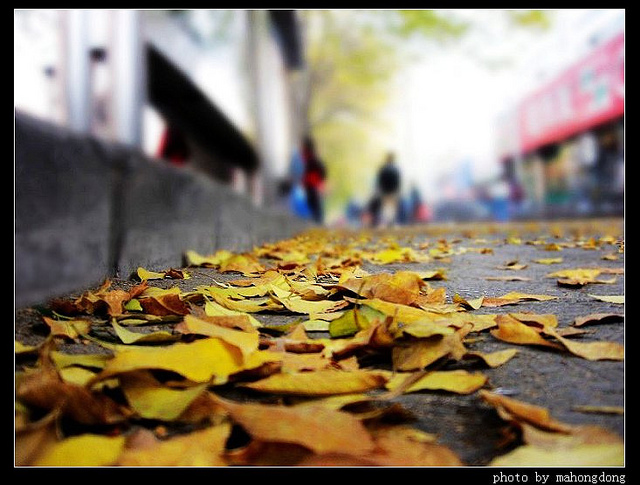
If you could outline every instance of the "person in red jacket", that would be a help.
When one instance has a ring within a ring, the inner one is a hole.
[[[324,163],[317,154],[314,141],[309,135],[303,140],[302,153],[304,164],[303,184],[306,194],[307,202],[313,218],[317,223],[322,224],[324,221],[324,213],[322,197],[326,178],[326,168]]]

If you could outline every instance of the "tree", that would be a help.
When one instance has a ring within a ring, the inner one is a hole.
[[[301,12],[307,47],[307,66],[303,109],[305,124],[303,132],[312,133],[329,168],[331,192],[328,202],[329,212],[345,205],[352,196],[366,197],[376,170],[389,146],[388,134],[389,126],[385,117],[385,110],[392,95],[392,87],[401,66],[412,60],[426,42],[443,45],[460,39],[474,27],[473,22],[456,15],[456,11],[412,10],[313,10]],[[504,11],[508,21],[515,25],[542,29],[549,24],[548,16],[539,11]]]

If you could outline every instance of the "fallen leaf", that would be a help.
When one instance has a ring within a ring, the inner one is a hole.
[[[456,293],[453,297],[453,302],[461,305],[469,309],[474,310],[479,309],[482,305],[484,298],[485,297],[481,297],[473,299],[466,299]]]
[[[502,365],[507,362],[517,354],[517,349],[507,349],[488,353],[482,352],[472,351],[465,353],[464,358],[478,358],[484,361],[486,365],[492,368],[498,367]]]
[[[225,446],[231,432],[231,423],[226,422],[189,433],[164,440],[158,440],[151,436],[143,441],[144,445],[135,447],[130,445],[122,452],[117,462],[117,466],[132,467],[136,466],[151,467],[209,467],[224,466],[228,464],[224,457],[226,451]]]
[[[562,337],[558,332],[551,328],[545,328],[544,332],[556,338],[573,354],[589,360],[624,360],[624,346],[616,342],[607,342],[603,341],[591,342],[578,342]]]
[[[125,436],[119,436],[113,437],[88,433],[69,437],[47,447],[41,456],[35,461],[34,466],[51,467],[97,467],[113,465],[123,450],[125,443]]]
[[[120,376],[120,386],[130,406],[143,419],[155,419],[165,421],[171,421],[177,419],[188,407],[206,388],[206,383],[185,388],[172,388],[160,383],[147,371],[126,372]]]
[[[89,333],[91,326],[91,321],[83,319],[57,320],[44,316],[43,317],[43,321],[49,326],[52,337],[62,337],[71,340],[76,340],[81,336]]]
[[[239,272],[246,276],[258,274],[263,272],[267,269],[260,263],[256,257],[250,254],[235,254],[221,261],[219,269],[222,273],[229,272]]]
[[[406,305],[410,305],[419,297],[421,289],[427,285],[417,273],[406,271],[399,271],[393,274],[387,273],[381,273],[361,278],[352,278],[338,285],[338,288],[349,290],[366,299],[373,298],[377,298],[382,300]]]
[[[287,374],[283,373],[273,375],[255,382],[238,384],[239,386],[263,392],[309,396],[325,396],[330,395],[363,392],[382,387],[387,380],[382,374],[363,370],[346,372],[338,370],[320,370],[313,372],[300,372]]]
[[[520,345],[534,345],[543,346],[556,349],[562,349],[563,346],[545,339],[541,336],[540,332],[509,315],[498,315],[496,318],[498,328],[490,331],[491,335],[498,339],[503,341]]]
[[[42,365],[38,368],[29,370],[20,376],[16,384],[16,398],[25,404],[46,410],[58,410],[64,415],[82,424],[111,424],[123,422],[128,418],[130,412],[111,398],[99,391],[93,391],[87,386],[70,383],[63,380],[46,355],[41,359]]]
[[[531,294],[515,292],[510,292],[499,297],[484,297],[483,302],[483,306],[492,307],[516,304],[525,301],[546,301],[559,298],[556,296],[538,294]]]
[[[392,349],[392,359],[393,367],[399,371],[410,371],[423,369],[442,358],[450,358],[454,360],[460,359],[466,352],[460,334],[457,332],[450,335],[438,335],[427,338],[423,338],[408,342],[395,345]]]
[[[216,324],[214,320],[207,320],[190,315],[185,315],[183,321],[175,327],[175,331],[184,334],[194,334],[218,338],[239,349],[242,354],[246,357],[257,350],[259,345],[259,334],[251,326],[251,331],[239,330]]]
[[[620,304],[624,304],[624,295],[599,295],[589,294],[590,297],[598,300],[610,303]]]
[[[187,304],[183,301],[180,289],[176,287],[168,289],[164,289],[152,287],[145,290],[138,298],[140,304],[145,312],[150,314],[163,316],[164,315],[186,315],[189,311]]]
[[[624,408],[620,406],[614,406],[592,405],[579,405],[577,406],[573,406],[573,410],[580,412],[586,413],[609,414],[615,414],[624,415]]]
[[[615,313],[597,313],[580,317],[576,317],[572,325],[578,327],[586,325],[602,323],[610,323],[622,321],[624,320],[624,315]]]
[[[117,316],[122,314],[124,310],[124,304],[139,294],[147,288],[146,281],[129,291],[119,290],[110,290],[111,282],[108,278],[98,290],[85,292],[73,302],[75,308],[79,311],[91,314],[98,313],[105,313],[111,316]]]
[[[166,347],[144,347],[126,348],[116,352],[113,358],[108,361],[103,371],[97,376],[97,380],[123,373],[141,369],[161,369],[178,373],[184,377],[198,383],[207,382],[213,379],[217,382],[223,382],[232,374],[244,369],[243,355],[238,348],[218,338],[203,338],[190,343],[178,342]]]
[[[239,424],[255,439],[268,442],[274,442],[298,444],[318,453],[342,453],[352,456],[364,455],[372,451],[375,445],[373,439],[360,420],[343,411],[330,409],[324,406],[290,407],[275,405],[237,404],[228,402],[223,404],[230,414],[234,422]]]
[[[203,256],[192,250],[185,251],[185,259],[188,266],[195,266],[212,267],[217,268],[226,260],[233,256],[233,252],[222,249],[213,254],[207,256]]]
[[[554,419],[546,408],[531,404],[502,395],[485,390],[479,390],[480,397],[486,402],[495,407],[503,419],[519,423],[521,422],[530,424],[540,429],[557,432],[570,432],[572,428],[568,425]]]
[[[563,262],[563,258],[559,257],[557,258],[542,258],[534,260],[535,263],[549,265],[554,264],[558,264]]]
[[[166,331],[158,331],[147,333],[140,333],[131,331],[117,324],[115,320],[112,320],[111,324],[117,336],[124,344],[143,343],[153,343],[170,342],[178,340],[179,336]]]
[[[426,390],[441,390],[461,394],[470,394],[476,391],[485,385],[487,381],[487,377],[479,372],[471,373],[465,370],[457,369],[458,370],[440,371],[430,371],[408,387],[404,392],[408,393]],[[391,391],[395,390],[408,376],[403,373],[398,373],[391,378],[386,384],[387,389]]]
[[[495,281],[531,281],[532,279],[528,277],[514,275],[512,276],[491,276],[485,277],[486,280]]]

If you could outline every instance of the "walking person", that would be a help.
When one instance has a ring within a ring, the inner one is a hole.
[[[303,142],[302,156],[304,161],[304,165],[303,184],[306,194],[307,201],[313,220],[319,224],[323,224],[324,220],[323,197],[324,188],[326,177],[326,168],[324,163],[317,154],[314,141],[310,136],[306,136]]]
[[[377,187],[379,198],[379,217],[373,219],[379,220],[379,224],[386,227],[397,222],[400,200],[401,175],[395,159],[395,153],[389,152],[385,160],[378,173],[377,180]]]

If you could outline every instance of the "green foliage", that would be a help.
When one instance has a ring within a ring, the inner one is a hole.
[[[389,136],[389,128],[385,121],[385,110],[394,93],[395,76],[402,64],[411,60],[405,48],[409,42],[415,48],[420,41],[443,44],[460,39],[474,27],[474,21],[464,20],[453,11],[441,10],[310,10],[301,12],[305,27],[308,65],[306,103],[306,130],[315,137],[321,154],[329,168],[328,212],[343,207],[351,197],[366,198],[371,194],[371,182],[386,152],[395,149]],[[505,11],[508,22],[517,27],[545,28],[551,23],[547,12],[536,10]]]
[[[547,12],[540,10],[518,10],[514,11],[508,11],[510,19],[516,26],[545,30],[549,28],[551,24],[551,20]]]

